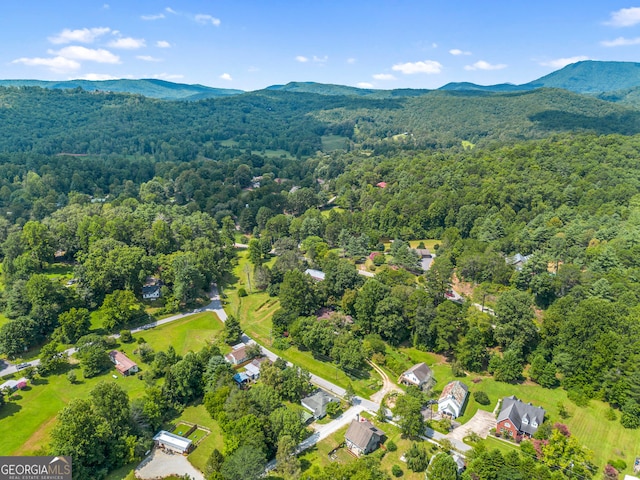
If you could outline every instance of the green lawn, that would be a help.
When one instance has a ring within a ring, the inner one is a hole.
[[[277,298],[271,297],[265,292],[255,292],[245,297],[239,297],[236,290],[241,287],[247,288],[244,267],[248,262],[246,251],[240,251],[238,264],[234,269],[234,275],[238,279],[235,285],[228,286],[223,290],[227,296],[225,308],[228,314],[232,314],[239,318],[244,331],[259,343],[265,346],[284,359],[293,363],[344,388],[351,383],[356,393],[366,398],[379,389],[381,384],[377,374],[372,373],[370,378],[360,379],[350,377],[336,365],[315,359],[310,352],[301,351],[294,347],[284,350],[274,348],[271,333],[273,313],[279,308],[279,302]]]
[[[204,470],[206,463],[212,451],[217,448],[221,453],[224,449],[222,432],[216,421],[212,419],[202,404],[198,404],[187,407],[176,421],[187,421],[204,427],[212,432],[203,439],[188,457],[191,463],[202,471]],[[199,430],[193,433],[201,435],[203,431]],[[189,438],[195,441],[196,439],[191,436]]]
[[[112,376],[116,370],[110,370],[104,374],[87,380],[82,380],[74,385],[70,384],[65,375],[54,375],[40,381],[35,385],[29,385],[28,389],[14,394],[15,400],[0,408],[0,421],[3,432],[11,432],[11,435],[0,435],[0,455],[33,455],[38,449],[49,445],[49,435],[55,424],[55,416],[73,398],[87,398],[91,389],[100,381],[117,382],[133,398],[141,396],[144,392],[145,384],[136,377],[123,378],[118,376],[115,380]],[[78,379],[83,377],[78,369]]]
[[[73,274],[74,266],[70,264],[66,263],[54,263],[44,270],[44,273],[51,279],[65,280],[69,280],[73,278]]]
[[[524,401],[543,407],[547,412],[547,421],[564,423],[575,436],[588,448],[593,452],[593,460],[601,469],[609,459],[621,458],[631,467],[636,456],[640,454],[640,430],[623,429],[618,420],[612,421],[606,420],[605,414],[609,407],[606,403],[592,399],[587,407],[578,407],[568,399],[566,391],[560,388],[552,389],[545,389],[531,382],[514,385],[495,381],[492,377],[473,374],[464,378],[455,378],[451,372],[450,366],[440,356],[410,348],[400,349],[400,354],[408,359],[407,365],[423,361],[430,365],[437,383],[432,390],[436,398],[447,383],[453,380],[460,380],[469,387],[470,395],[464,413],[458,420],[463,423],[470,419],[478,409],[493,411],[499,399],[510,395],[514,395]],[[472,394],[476,391],[485,391],[489,397],[491,404],[487,406],[478,405]],[[570,418],[562,419],[559,415],[559,404],[563,404],[570,414]]]
[[[223,325],[214,312],[202,312],[185,317],[179,320],[144,331],[133,334],[135,340],[142,337],[153,347],[155,351],[166,350],[171,344],[179,355],[183,355],[190,351],[198,351],[208,343],[214,341],[223,329]],[[130,355],[137,347],[137,341],[130,344],[122,344],[120,348]]]
[[[145,383],[134,376],[124,378],[118,375],[115,380],[112,376],[117,372],[113,369],[100,376],[86,380],[81,380],[79,384],[71,385],[64,374],[50,376],[35,385],[31,385],[28,390],[16,394],[17,400],[11,402],[0,409],[0,421],[3,431],[11,431],[12,435],[0,435],[0,455],[17,455],[32,454],[40,448],[48,444],[49,436],[55,422],[55,416],[72,398],[87,398],[90,390],[101,380],[112,381],[122,386],[129,394],[130,398],[140,397],[144,394]],[[183,355],[189,351],[197,351],[209,341],[213,341],[223,328],[216,315],[210,312],[204,312],[134,335],[134,339],[141,336],[157,351],[167,349],[169,345],[173,345],[178,353]],[[137,346],[137,342],[120,346],[133,360],[139,360],[132,353]],[[78,379],[83,377],[78,369]]]
[[[319,468],[323,468],[334,462],[346,463],[355,461],[355,458],[347,452],[345,447],[337,450],[333,459],[329,457],[329,452],[344,442],[344,436],[349,426],[345,426],[317,444],[312,448],[302,453],[299,457],[301,461],[303,470],[308,470],[312,473]],[[392,478],[391,469],[394,464],[400,466],[404,473],[401,478],[411,480],[420,480],[424,479],[424,472],[415,473],[409,470],[404,462],[400,461],[400,457],[411,447],[412,441],[402,438],[401,434],[398,428],[392,425],[385,423],[381,423],[374,421],[374,424],[386,433],[387,438],[385,445],[392,441],[396,444],[397,450],[393,452],[386,451],[380,463],[382,469]],[[431,453],[432,443],[422,442]],[[376,455],[380,453],[375,452],[370,455]]]

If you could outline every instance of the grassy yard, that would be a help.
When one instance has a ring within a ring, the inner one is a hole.
[[[72,398],[87,398],[90,391],[98,382],[104,380],[117,383],[124,388],[132,399],[143,395],[145,384],[136,377],[113,377],[115,370],[110,370],[104,374],[94,378],[83,380],[73,385],[68,382],[65,374],[53,375],[41,380],[15,395],[15,399],[0,409],[0,421],[3,431],[11,431],[12,435],[0,435],[0,455],[21,455],[32,454],[42,447],[48,444],[50,433],[55,423],[55,416]],[[222,324],[214,313],[204,312],[134,335],[134,339],[143,335],[146,341],[157,351],[166,349],[172,344],[181,356],[191,350],[197,351],[209,341],[213,341],[222,329]],[[137,360],[132,353],[138,343],[132,343],[119,346],[132,358]],[[78,379],[83,377],[78,368]]]
[[[312,473],[335,462],[347,463],[357,461],[344,447],[337,450],[332,458],[329,453],[344,442],[344,436],[349,426],[345,426],[317,444],[312,448],[302,453],[299,457],[303,470]],[[378,427],[384,431],[387,437],[384,445],[388,445],[390,441],[396,444],[397,450],[393,452],[387,450],[380,463],[382,469],[392,478],[391,470],[394,465],[398,465],[403,471],[402,479],[413,480],[424,480],[424,472],[415,473],[409,470],[406,465],[400,458],[410,447],[413,442],[402,437],[398,428],[386,423],[373,422]],[[431,454],[431,443],[421,442]],[[380,455],[375,452],[370,455]]]
[[[245,297],[239,297],[236,290],[241,287],[247,288],[244,266],[248,264],[246,251],[240,251],[239,256],[239,261],[234,270],[234,275],[238,280],[234,285],[228,286],[224,289],[226,296],[226,311],[240,319],[241,326],[245,332],[259,343],[265,346],[284,359],[293,363],[344,388],[351,383],[356,393],[362,396],[367,397],[379,389],[381,385],[379,378],[374,373],[370,378],[358,379],[349,376],[334,364],[321,361],[317,359],[309,352],[301,351],[294,347],[283,350],[272,347],[273,340],[271,334],[272,325],[271,320],[272,315],[279,307],[279,300],[263,292],[254,292]]]
[[[199,425],[204,427],[211,431],[198,445],[188,457],[189,461],[203,472],[209,456],[215,448],[222,452],[224,448],[222,431],[216,421],[212,419],[202,404],[199,403],[186,408],[181,415],[175,422],[185,421]],[[198,440],[193,436],[202,434],[201,430],[197,430],[189,438],[195,442]]]
[[[55,424],[55,415],[74,398],[88,398],[90,391],[101,381],[116,382],[133,398],[142,396],[146,384],[136,377],[123,378],[118,376],[115,380],[112,376],[115,370],[110,370],[104,374],[90,379],[80,380],[77,384],[71,385],[65,375],[54,375],[41,380],[14,395],[15,399],[0,409],[0,421],[3,432],[11,432],[11,435],[0,435],[0,455],[32,455],[39,449],[49,444],[49,435]],[[78,370],[78,378],[83,377]]]
[[[594,399],[585,407],[578,407],[568,399],[566,391],[560,388],[552,389],[545,389],[531,382],[514,385],[495,381],[492,377],[473,374],[464,378],[454,378],[449,366],[441,356],[411,348],[402,348],[395,354],[396,358],[404,358],[407,366],[424,361],[429,365],[434,373],[436,384],[433,389],[433,393],[436,398],[447,383],[453,380],[460,380],[469,387],[470,394],[464,413],[458,420],[463,423],[469,420],[479,409],[493,411],[499,399],[513,394],[522,400],[544,408],[547,412],[547,421],[564,423],[575,436],[588,448],[593,452],[593,460],[599,467],[603,467],[609,459],[621,458],[631,467],[636,456],[640,454],[640,430],[632,430],[623,428],[618,421],[606,420],[605,413],[609,408],[608,404]],[[491,404],[487,406],[479,405],[471,395],[476,391],[484,391],[489,397]],[[570,414],[569,418],[562,419],[559,414],[559,407],[562,404]]]

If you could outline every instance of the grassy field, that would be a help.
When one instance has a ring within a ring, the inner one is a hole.
[[[631,467],[636,456],[640,455],[640,430],[632,430],[623,428],[618,421],[606,420],[605,414],[609,407],[606,403],[592,399],[586,407],[578,407],[568,399],[566,391],[560,388],[546,389],[532,382],[513,385],[496,381],[491,377],[473,374],[464,378],[455,378],[451,372],[450,367],[442,357],[412,348],[402,348],[395,354],[396,358],[405,360],[407,366],[424,361],[429,365],[434,373],[436,384],[433,389],[433,393],[436,398],[447,383],[453,380],[460,380],[469,387],[470,395],[464,413],[458,420],[462,423],[468,421],[479,409],[493,411],[499,399],[507,396],[514,395],[522,400],[544,408],[547,412],[546,421],[565,423],[574,436],[593,452],[593,460],[599,467],[603,467],[609,459],[622,459]],[[491,404],[487,406],[479,405],[471,395],[476,391],[484,391],[489,397]],[[559,405],[563,405],[570,414],[569,418],[562,419],[559,414]]]
[[[135,340],[142,337],[153,347],[155,351],[166,350],[169,346],[173,346],[178,354],[183,355],[190,351],[198,351],[209,342],[213,342],[223,329],[223,324],[213,312],[203,312],[187,316],[182,319],[141,332],[132,335]],[[120,348],[128,354],[132,353],[137,347],[137,342],[129,344],[123,344]]]
[[[144,383],[136,377],[123,378],[119,376],[115,379],[111,376],[115,370],[111,370],[106,373],[97,377],[80,381],[75,385],[70,384],[65,375],[54,375],[41,380],[13,396],[15,399],[0,409],[0,421],[3,432],[11,432],[11,435],[0,435],[0,455],[32,455],[39,449],[48,445],[49,441],[49,435],[55,424],[55,416],[73,398],[88,398],[89,392],[101,381],[116,382],[133,398],[142,396],[145,387]],[[78,378],[83,377],[78,370]]]
[[[336,135],[325,135],[321,137],[322,149],[324,152],[328,152],[336,150],[346,150],[348,143],[348,138],[344,136]]]
[[[279,307],[279,300],[263,292],[255,292],[245,297],[239,297],[236,290],[241,287],[247,288],[247,278],[243,268],[248,262],[246,258],[248,252],[240,251],[238,264],[234,269],[234,275],[237,279],[235,284],[224,289],[226,296],[226,311],[240,319],[241,326],[248,335],[286,360],[295,364],[344,388],[351,384],[357,394],[366,398],[381,387],[380,379],[374,374],[369,378],[362,379],[352,378],[334,364],[320,361],[309,352],[299,351],[295,346],[285,350],[274,348],[271,333],[272,324],[270,319]]]
[[[39,381],[25,390],[14,395],[15,400],[0,408],[0,421],[3,431],[11,431],[12,435],[0,435],[0,455],[19,455],[32,454],[40,448],[47,445],[49,435],[55,423],[55,415],[73,398],[87,398],[90,391],[98,382],[104,380],[117,383],[125,389],[131,398],[143,396],[145,384],[136,377],[113,377],[115,370],[110,370],[104,374],[94,378],[82,380],[73,385],[68,382],[65,374],[53,375]],[[135,339],[143,334],[146,341],[157,351],[167,349],[169,345],[173,345],[181,356],[191,350],[197,351],[209,341],[213,341],[223,328],[216,315],[210,312],[204,312],[134,335]],[[136,360],[132,353],[138,344],[124,344],[119,347]],[[78,369],[78,379],[83,377]]]

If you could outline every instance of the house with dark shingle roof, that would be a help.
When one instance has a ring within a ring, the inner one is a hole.
[[[315,419],[323,418],[327,412],[327,405],[332,402],[339,403],[339,399],[329,394],[323,390],[320,389],[313,394],[301,400],[301,405],[309,410],[313,415]]]
[[[369,453],[377,449],[386,434],[367,420],[363,419],[353,419],[345,435],[345,441],[347,448],[358,456]]]
[[[420,363],[413,366],[402,374],[399,378],[398,382],[408,386],[413,385],[421,388],[432,386],[434,380],[432,370],[424,363]]]
[[[506,434],[514,438],[518,435],[531,437],[537,430],[539,426],[543,423],[546,412],[543,408],[534,406],[530,403],[524,403],[516,397],[512,395],[503,399],[500,412],[497,419],[497,424],[496,431],[502,434]]]
[[[461,415],[465,403],[468,395],[468,387],[463,383],[459,381],[453,381],[446,385],[442,392],[442,393],[438,400],[438,411],[448,415],[455,419]]]

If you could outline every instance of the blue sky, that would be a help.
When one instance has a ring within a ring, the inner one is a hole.
[[[46,80],[132,78],[159,78],[182,83],[197,83],[217,87],[253,90],[293,81],[311,81],[375,88],[436,88],[452,81],[468,81],[481,84],[525,83],[580,59],[640,61],[640,6],[613,0],[540,0],[532,1],[512,0],[416,0],[321,1],[263,0],[177,1],[5,0],[0,18],[0,79],[36,78]]]

